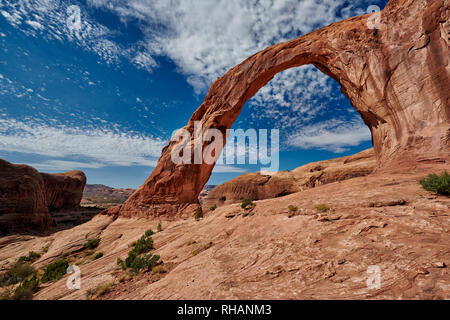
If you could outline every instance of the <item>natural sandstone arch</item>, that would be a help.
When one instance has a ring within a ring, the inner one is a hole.
[[[184,129],[192,133],[194,128],[194,121],[201,121],[205,130],[215,128],[224,132],[233,124],[246,101],[278,73],[290,68],[311,64],[336,80],[370,129],[378,162],[380,168],[398,167],[403,168],[425,161],[449,161],[450,133],[448,29],[449,0],[391,0],[382,12],[380,29],[368,29],[369,15],[351,18],[320,29],[294,40],[272,46],[250,57],[213,83],[203,103],[193,115]],[[126,216],[153,216],[164,215],[173,216],[182,212],[191,213],[198,207],[197,197],[211,175],[214,165],[175,165],[171,160],[171,152],[177,143],[171,141],[164,149],[156,167],[149,178],[123,205],[108,210],[106,214]]]

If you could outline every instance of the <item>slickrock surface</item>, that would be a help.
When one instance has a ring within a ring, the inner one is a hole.
[[[418,181],[426,174],[450,169],[448,165],[436,165],[404,173],[377,174],[323,185],[279,198],[255,202],[254,214],[244,217],[239,204],[227,205],[209,213],[198,222],[193,219],[173,221],[162,220],[163,231],[154,234],[155,253],[161,255],[165,265],[171,265],[170,271],[157,282],[149,272],[121,282],[117,279],[127,273],[117,269],[116,260],[127,256],[131,242],[136,240],[149,228],[155,230],[159,220],[114,218],[101,215],[80,226],[45,237],[13,236],[0,238],[0,268],[33,250],[39,253],[44,246],[50,245],[48,251],[34,265],[43,267],[63,254],[71,255],[81,251],[88,238],[100,237],[100,244],[96,251],[105,253],[101,259],[79,264],[82,275],[81,290],[69,290],[66,286],[67,276],[56,282],[41,287],[34,299],[86,299],[86,291],[106,283],[114,283],[110,291],[100,299],[352,299],[450,299],[450,198],[434,195],[422,189]],[[369,276],[367,270],[369,266],[378,266],[381,271],[381,288],[369,289],[366,283]],[[331,208],[329,212],[319,213],[314,206],[326,202]],[[293,216],[288,213],[288,205],[298,206],[298,212]]]
[[[376,166],[376,160],[373,148],[351,156],[324,161],[315,162],[305,165],[291,171],[284,171],[269,175],[260,174],[260,172],[244,174],[223,184],[218,186],[209,192],[203,203],[203,212],[208,211],[212,205],[220,206],[227,204],[237,203],[244,199],[261,200],[274,198],[283,196],[328,183],[345,180],[361,176],[366,176],[373,172]]]
[[[391,0],[381,14],[379,29],[368,28],[374,22],[371,15],[350,18],[315,31],[294,40],[272,46],[250,57],[213,83],[203,103],[194,114],[184,129],[194,133],[194,121],[201,121],[203,132],[211,128],[218,129],[224,133],[233,124],[246,101],[281,71],[311,63],[338,82],[342,89],[371,131],[379,168],[386,170],[413,167],[418,163],[436,163],[448,161],[450,157],[449,58],[448,50],[449,0]],[[106,211],[108,215],[129,217],[152,216],[174,216],[183,213],[192,214],[198,206],[198,196],[213,170],[214,165],[176,165],[171,160],[171,152],[181,141],[172,141],[163,150],[160,160],[148,180],[122,205]]]
[[[29,166],[23,165],[16,165],[0,159],[0,225],[2,229],[13,230],[31,228],[29,229],[45,228],[54,224],[50,213],[62,209],[78,209],[80,204],[84,187],[86,183],[86,178],[83,172],[79,171],[72,171],[60,174],[52,174],[40,173],[35,169]]]

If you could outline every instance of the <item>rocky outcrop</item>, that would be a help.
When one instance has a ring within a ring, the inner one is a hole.
[[[244,174],[223,184],[218,186],[208,193],[207,197],[203,200],[203,211],[208,210],[212,205],[220,206],[239,202],[243,199],[261,200],[275,198],[287,195],[307,189],[316,187],[320,185],[368,175],[373,172],[376,166],[376,161],[375,154],[373,149],[369,149],[355,155],[331,160],[316,162],[305,165],[291,171],[285,171],[279,172],[269,175],[265,175],[259,172]]]
[[[449,197],[434,195],[422,189],[418,181],[431,172],[441,172],[450,166],[441,164],[428,164],[428,169],[423,167],[400,174],[371,175],[319,186],[280,198],[257,201],[252,215],[246,215],[240,204],[227,205],[209,213],[199,221],[193,219],[174,221],[164,219],[112,218],[101,214],[83,225],[46,236],[15,235],[0,238],[0,273],[31,251],[43,254],[34,265],[40,271],[63,255],[82,269],[82,290],[70,290],[66,284],[71,274],[64,275],[62,279],[41,286],[33,299],[87,300],[86,292],[113,282],[112,290],[98,299],[139,300],[169,300],[216,299],[221,300],[284,299],[288,300],[341,299],[450,299],[450,234]],[[155,230],[162,219],[163,231],[153,235],[155,249],[152,253],[160,255],[165,274],[142,273],[128,277],[128,271],[117,268],[117,259],[125,259],[133,243],[149,229]],[[95,260],[86,256],[87,250],[83,250],[87,239],[100,238],[96,252],[104,252],[104,257]],[[375,266],[381,271],[381,286],[368,286],[374,274],[368,271]],[[329,212],[318,212],[315,205],[327,203],[330,207]],[[293,217],[288,209],[289,204],[299,208]]]
[[[450,117],[449,98],[450,94],[448,42],[449,22],[448,18],[449,0],[390,0],[386,7],[381,13],[381,18],[377,27],[373,29],[374,16],[368,15],[350,18],[315,31],[294,40],[272,46],[250,57],[213,83],[203,103],[194,114],[184,129],[193,133],[195,120],[202,122],[202,133],[209,129],[218,129],[224,134],[237,118],[245,102],[278,73],[287,69],[308,64],[312,64],[339,83],[342,91],[349,99],[371,131],[373,143],[379,167],[384,170],[404,170],[427,162],[446,163],[450,157]],[[155,216],[159,215],[174,216],[186,210],[189,215],[198,207],[198,196],[214,168],[213,164],[195,164],[177,165],[171,161],[171,154],[182,141],[171,141],[164,149],[156,167],[146,182],[121,206],[108,210],[106,214],[126,216]],[[208,143],[196,141],[206,147]],[[196,143],[192,134],[191,144]]]
[[[0,159],[0,229],[5,230],[9,230],[22,229],[32,227],[50,227],[53,223],[51,212],[63,209],[78,209],[80,204],[84,187],[86,183],[86,178],[83,172],[79,171],[72,171],[61,174],[52,174],[40,173],[35,169],[26,165],[16,165]]]

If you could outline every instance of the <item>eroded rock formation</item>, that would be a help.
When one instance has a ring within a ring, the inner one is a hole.
[[[213,83],[203,103],[194,114],[184,129],[192,133],[194,129],[194,121],[201,121],[203,132],[212,128],[218,129],[224,133],[233,124],[246,101],[281,71],[311,63],[338,82],[342,89],[371,131],[379,168],[387,169],[404,169],[425,162],[446,162],[450,157],[449,58],[448,54],[449,0],[391,0],[381,14],[379,28],[372,29],[367,27],[373,23],[373,16],[367,15],[350,18],[315,31],[294,40],[272,46],[250,57]],[[148,179],[123,205],[107,211],[110,215],[133,216],[164,215],[171,216],[184,212],[189,214],[198,207],[198,196],[211,174],[214,165],[176,165],[171,160],[171,153],[179,142],[172,141],[163,150],[157,166]]]
[[[78,209],[80,204],[86,180],[84,173],[80,171],[72,171],[61,174],[53,174],[41,173],[29,166],[25,165],[16,165],[0,159],[0,225],[2,230],[18,229],[22,229],[30,227],[47,227],[53,224],[51,212],[62,209]]]
[[[261,200],[275,198],[287,195],[330,183],[368,175],[373,172],[376,166],[375,154],[373,149],[369,149],[352,156],[317,162],[307,164],[291,171],[282,171],[269,175],[265,175],[258,172],[244,174],[223,184],[216,187],[209,192],[202,205],[204,211],[209,209],[212,205],[221,206],[239,202],[243,199]]]

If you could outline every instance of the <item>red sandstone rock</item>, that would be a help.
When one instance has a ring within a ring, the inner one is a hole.
[[[307,189],[316,187],[320,185],[367,175],[373,172],[376,166],[375,154],[373,149],[369,149],[352,156],[330,160],[311,163],[300,167],[292,171],[284,171],[269,175],[264,175],[260,173],[247,173],[218,186],[208,193],[208,195],[204,200],[202,207],[206,211],[215,204],[218,206],[240,202],[243,199],[261,200],[280,197]]]
[[[311,63],[339,83],[343,92],[350,100],[372,132],[373,143],[379,166],[382,170],[406,170],[426,162],[448,163],[450,156],[449,57],[448,52],[449,0],[391,0],[381,14],[380,29],[368,29],[369,15],[350,18],[315,31],[294,40],[272,46],[250,57],[213,83],[203,103],[194,114],[184,129],[192,133],[194,129],[194,121],[201,121],[203,130],[215,128],[224,132],[233,124],[246,101],[281,71]],[[163,149],[161,158],[148,180],[121,206],[110,209],[106,213],[111,215],[136,216],[176,215],[188,208],[190,213],[198,206],[198,196],[211,174],[214,165],[176,165],[171,160],[171,152],[179,142],[172,141]]]
[[[86,183],[86,178],[83,172],[79,171],[72,171],[60,174],[54,174],[40,173],[35,169],[26,165],[16,165],[0,159],[0,224],[3,229],[21,229],[31,227],[47,227],[53,224],[50,212],[61,209],[78,209],[81,200],[84,187]]]

